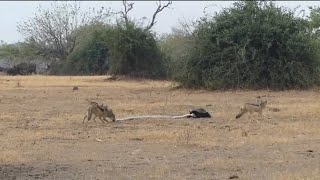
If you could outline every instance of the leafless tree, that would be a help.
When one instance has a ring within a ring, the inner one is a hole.
[[[124,18],[126,25],[128,26],[129,21],[128,16],[128,12],[133,9],[133,7],[134,3],[129,3],[125,0],[123,0],[123,2],[124,10],[119,12],[121,13],[123,18]]]
[[[39,50],[43,56],[61,60],[65,60],[68,55],[72,52],[76,44],[77,36],[77,29],[81,26],[94,23],[103,21],[107,16],[108,18],[110,10],[102,8],[96,12],[94,8],[87,10],[89,11],[82,12],[80,8],[80,4],[76,2],[72,3],[67,3],[55,2],[51,4],[50,9],[44,9],[39,6],[38,11],[35,16],[26,21],[22,23],[18,24],[18,30],[25,38],[27,43],[28,43]]]
[[[157,2],[157,8],[152,17],[152,19],[148,26],[144,29],[149,30],[156,24],[156,20],[155,22],[157,14],[162,11],[166,8],[168,8],[172,3],[172,1],[169,1],[164,5],[161,4],[161,1]]]
[[[163,6],[161,0],[159,0],[157,3],[157,8],[153,14],[151,21],[149,23],[145,28],[146,31],[151,29],[156,23],[156,16],[162,11],[166,8],[168,8],[172,3],[172,1],[169,1],[165,4]],[[133,7],[134,3],[129,3],[125,0],[123,0],[124,11],[120,11],[120,13],[125,21],[125,22],[127,26],[129,22],[128,13],[129,11],[133,9]]]

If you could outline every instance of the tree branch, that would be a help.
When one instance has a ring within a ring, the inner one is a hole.
[[[121,12],[127,26],[128,26],[129,22],[128,16],[128,12],[133,9],[133,7],[134,3],[127,3],[127,1],[125,0],[123,0],[124,11]]]
[[[159,0],[159,4],[157,3],[158,6],[152,17],[152,19],[150,23],[145,29],[146,30],[150,30],[156,23],[155,19],[156,19],[157,14],[163,10],[168,7],[172,4],[172,1],[168,1],[168,3],[163,6],[161,4],[161,0]]]

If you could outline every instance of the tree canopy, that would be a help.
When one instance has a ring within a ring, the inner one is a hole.
[[[306,88],[311,86],[319,81],[319,59],[318,55],[319,43],[313,36],[313,34],[309,31],[308,20],[294,16],[294,12],[277,6],[272,2],[242,1],[234,3],[233,7],[227,8],[211,17],[204,17],[199,20],[195,30],[192,35],[195,44],[188,52],[187,68],[183,76],[178,80],[187,87],[202,87],[212,89],[257,88],[286,89],[297,88]]]
[[[39,6],[38,11],[33,17],[26,21],[18,24],[18,31],[25,37],[25,41],[31,46],[38,49],[44,57],[52,59],[57,59],[61,61],[65,61],[68,55],[72,52],[75,47],[78,36],[77,31],[79,27],[103,21],[110,16],[110,10],[103,7],[97,11],[91,8],[86,11],[81,11],[79,3],[57,2],[51,4],[50,9],[46,9]]]

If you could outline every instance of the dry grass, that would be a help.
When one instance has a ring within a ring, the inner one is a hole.
[[[172,90],[173,84],[166,81],[133,80],[127,81],[106,81],[104,76],[85,76],[73,77],[51,76],[0,76],[0,128],[1,139],[0,162],[4,167],[10,165],[13,176],[0,176],[1,179],[13,177],[23,179],[46,178],[105,179],[164,179],[226,179],[235,174],[241,179],[320,179],[320,136],[319,132],[320,124],[320,93],[316,91],[293,91],[279,92],[257,91],[237,91],[217,92],[182,90]],[[213,119],[207,120],[140,120],[105,124],[90,122],[81,125],[88,99],[108,104],[119,118],[130,116],[153,114],[179,115],[187,113],[191,107],[203,107],[213,115]],[[247,115],[235,121],[235,116],[243,102],[251,100],[259,95],[267,95],[268,107],[279,108],[281,112],[265,111],[263,117],[253,116],[249,119]],[[22,163],[32,167],[25,172],[20,167]],[[19,172],[14,173],[14,167],[19,167]],[[78,91],[73,91],[74,86],[80,87]],[[38,178],[39,171],[44,173]]]

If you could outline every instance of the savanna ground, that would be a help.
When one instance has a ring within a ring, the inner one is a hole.
[[[0,76],[0,174],[0,179],[138,179],[293,179],[320,179],[320,90],[275,92],[262,91],[216,92],[173,89],[172,83],[164,81],[131,80],[105,81],[105,77],[64,77],[42,76],[16,77]],[[88,104],[86,99],[108,104],[114,111],[118,119],[135,115],[179,115],[186,114],[191,107],[203,107],[214,116],[210,119],[164,119],[136,120],[102,124],[99,119],[81,124]],[[259,95],[266,95],[269,107],[279,108],[281,112],[265,111],[263,117],[246,115],[235,121],[235,116],[243,102],[251,100]],[[73,86],[78,86],[80,90],[72,91]]]

